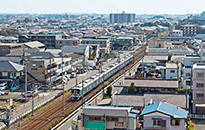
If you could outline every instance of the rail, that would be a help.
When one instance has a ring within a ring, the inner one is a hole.
[[[55,130],[56,129],[62,125],[64,123],[70,118],[76,114],[81,108],[82,110],[82,106],[81,106],[73,112],[65,118],[59,123],[50,130]],[[107,88],[115,83],[123,77],[124,75],[123,74],[120,76],[115,80],[109,84],[104,88],[104,90],[105,92]],[[89,100],[85,103],[87,104],[88,103],[90,103],[95,99],[102,93],[103,93],[103,90],[102,90],[99,92]],[[134,65],[131,69],[131,70],[135,68],[138,64],[138,63]],[[128,70],[124,73],[127,74],[129,73],[129,70]]]

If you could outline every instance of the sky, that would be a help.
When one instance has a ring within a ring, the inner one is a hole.
[[[76,13],[80,14],[87,13],[89,14],[94,13],[103,14],[116,13],[120,13],[124,11],[128,13],[145,14],[177,14],[196,13],[200,13],[205,10],[205,1],[203,0],[0,0],[0,13],[44,13],[42,14],[49,13],[71,13],[76,14]]]

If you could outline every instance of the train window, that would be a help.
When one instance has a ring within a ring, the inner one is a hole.
[[[74,90],[74,94],[78,94],[78,90]]]

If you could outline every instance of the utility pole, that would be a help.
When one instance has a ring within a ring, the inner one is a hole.
[[[103,75],[103,100],[104,98],[104,79],[105,81],[104,76],[104,72]],[[114,79],[113,78],[113,80],[114,80]]]
[[[129,64],[129,75],[131,79],[130,67],[130,62]]]
[[[63,57],[63,49],[62,51],[62,55],[61,53],[62,57],[62,61],[61,72],[62,70],[61,75],[62,73],[61,77],[62,87],[63,91],[62,102],[63,107],[62,108],[62,113],[64,117],[64,88],[63,75],[63,64],[64,66]]]
[[[32,93],[32,116],[34,116],[34,89]],[[33,85],[32,85],[33,86]],[[33,87],[34,88],[34,87]]]
[[[51,51],[50,54],[50,68],[49,66],[50,72],[50,88],[51,86]]]
[[[25,98],[27,102],[27,63],[29,63],[25,61]]]
[[[76,87],[78,82],[77,79],[77,68],[78,62],[76,65]]]
[[[84,80],[82,80],[82,108],[84,105],[84,92],[83,94],[84,88]]]
[[[125,58],[125,53],[124,55],[124,76],[126,71]]]
[[[21,120],[20,115],[19,117],[19,130],[21,130],[21,122],[20,124]]]

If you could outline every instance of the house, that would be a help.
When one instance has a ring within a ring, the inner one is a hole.
[[[23,75],[24,75],[23,70],[24,66],[21,65],[13,62],[11,61],[5,60],[1,60],[0,63],[0,81],[2,82],[6,82],[8,83],[8,87],[15,87],[15,85],[19,85]]]
[[[192,66],[196,63],[205,63],[205,40],[202,40],[200,45],[199,54],[200,55],[188,55],[184,56],[183,65],[185,66],[182,68],[183,78],[183,86],[184,90],[186,88],[190,89],[192,88],[191,83],[192,85],[191,80],[192,70]]]
[[[204,77],[205,69],[205,64],[203,63],[196,63],[198,64],[194,64],[192,70],[192,78],[193,90],[192,95],[193,93],[193,113],[201,114],[205,114],[205,101],[204,92],[205,94],[204,85],[205,81]]]
[[[157,64],[158,65],[165,66],[165,64],[168,60],[168,56],[155,56],[149,55],[145,55],[144,58],[144,60],[153,60],[158,61]]]
[[[66,45],[67,46],[77,46],[82,43],[80,42],[83,40],[76,38],[72,38],[70,39],[57,39],[55,45],[55,47],[59,49]]]
[[[166,46],[166,41],[164,40],[152,40],[148,42],[148,47],[151,48],[165,48]]]
[[[164,102],[160,102],[153,104],[147,105],[143,110],[141,114],[142,117],[143,115],[143,129],[146,130],[160,129],[173,130],[185,130],[186,126],[186,120],[188,115],[188,111],[185,110],[180,108],[180,107],[175,106],[168,103],[165,102],[167,101],[162,101]]]
[[[104,54],[110,53],[110,41],[107,39],[82,39],[82,42],[80,43],[85,44],[93,45],[94,44],[99,45],[100,54],[99,55],[100,57],[104,57],[106,55]]]
[[[122,87],[114,87],[113,90],[113,92],[117,92],[117,94],[115,94],[112,96],[112,100],[111,104],[114,106],[125,107],[133,107],[134,109],[142,111],[145,106],[151,103],[155,103],[159,102],[163,100],[166,100],[166,102],[182,108],[188,110],[189,106],[189,95],[176,93],[160,93],[154,92],[140,93],[140,92],[136,94],[127,94],[122,91],[124,91]],[[187,99],[187,103],[186,101]]]
[[[23,44],[11,43],[0,43],[0,56],[5,56],[15,50],[22,50]]]
[[[128,87],[132,84],[130,83],[134,83],[134,87],[136,87],[136,93],[140,92],[141,93],[151,92],[168,93],[174,93],[178,87],[178,81],[176,80],[169,80],[153,79],[137,79],[129,78],[125,78],[124,81],[125,82],[121,85],[117,85],[114,87],[124,87],[125,92],[128,93]]]
[[[179,78],[181,74],[181,64],[177,63],[166,63],[166,79],[179,79]]]
[[[23,54],[23,50],[19,50],[21,49],[18,50],[14,50],[5,56],[8,57],[23,57],[23,55],[26,56],[30,55],[30,53],[24,52]]]
[[[183,35],[183,31],[181,30],[174,30],[171,32],[171,36],[176,37],[182,37]]]
[[[22,63],[22,59],[19,57],[10,57],[6,56],[8,57],[0,57],[0,61],[1,61],[5,60],[3,61],[7,60],[5,61],[10,61],[15,63],[20,64]]]
[[[46,46],[42,43],[38,41],[31,41],[33,42],[29,42],[23,43],[25,48],[25,51],[29,53],[33,53],[32,52],[34,53],[38,51],[41,52],[46,50]],[[36,48],[37,51],[35,51]]]
[[[13,37],[9,36],[5,37],[6,36],[0,36],[0,42],[5,43],[17,43],[18,42],[18,38]]]
[[[36,82],[44,84],[48,83],[55,82],[59,81],[61,78],[61,74],[64,73],[71,71],[71,59],[70,57],[66,58],[63,58],[63,63],[64,61],[63,68],[63,72],[62,69],[62,58],[60,57],[54,57],[54,55],[52,53],[48,52],[37,52],[39,53],[35,53],[29,56],[28,61],[27,67],[28,75],[28,81]]]
[[[78,119],[82,118],[82,123],[80,124],[84,124],[80,126],[74,125],[79,123],[74,123],[75,122],[77,122],[77,120],[73,121],[73,124],[72,126],[76,128],[77,126],[80,130],[83,126],[85,130],[88,129],[92,129],[105,130],[103,129],[110,130],[117,130],[119,129],[124,130],[128,129],[131,130],[135,130],[137,127],[138,123],[138,119],[139,111],[137,110],[135,110],[131,107],[124,107],[106,106],[93,106],[85,105],[82,110],[82,115],[84,116],[78,117]]]
[[[88,64],[89,52],[89,45],[80,45],[76,46],[64,46],[63,48],[63,52],[64,54],[69,53],[74,53],[79,55],[83,57],[83,65],[87,65]]]

